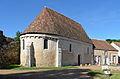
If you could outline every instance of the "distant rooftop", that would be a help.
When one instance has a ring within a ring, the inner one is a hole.
[[[111,42],[117,45],[119,48],[120,46],[120,42]]]
[[[108,41],[102,40],[92,39],[92,41],[95,47],[95,49],[108,50],[113,50],[117,51],[117,49],[116,49],[107,42]]]

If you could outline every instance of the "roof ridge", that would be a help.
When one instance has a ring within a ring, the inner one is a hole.
[[[45,8],[44,8],[35,18],[28,26],[24,32],[19,35],[21,35],[31,27],[28,27],[32,25],[32,24],[40,15],[41,14],[43,13]]]
[[[91,39],[94,40],[103,41],[107,41],[105,40],[95,39]]]
[[[44,7],[51,10],[67,18],[81,25],[80,23],[64,15],[63,14],[56,11],[50,8],[46,7]]]

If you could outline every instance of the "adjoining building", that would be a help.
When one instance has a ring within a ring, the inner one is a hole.
[[[120,42],[112,42],[111,45],[118,50],[118,63],[120,63]]]
[[[20,36],[21,44],[21,54],[20,58],[21,62],[21,65],[30,67],[33,66],[39,67],[44,66],[42,67],[52,66],[56,67],[60,66],[71,65],[90,64],[94,63],[93,62],[93,44],[91,40],[86,33],[82,27],[81,24],[59,13],[49,8],[45,7],[42,11],[30,25]]]
[[[104,65],[117,64],[118,62],[118,50],[116,49],[112,46],[106,41],[102,40],[92,39],[93,43],[95,47],[94,52],[94,61],[95,59],[94,64],[99,65]]]

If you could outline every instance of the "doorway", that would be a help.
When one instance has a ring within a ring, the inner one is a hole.
[[[113,56],[113,62],[115,65],[116,61],[116,56]]]
[[[118,55],[118,63],[120,63],[120,57]]]
[[[78,55],[78,65],[80,65],[80,55]]]

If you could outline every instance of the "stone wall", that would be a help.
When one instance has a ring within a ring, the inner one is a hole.
[[[5,37],[3,35],[3,31],[0,31],[0,47],[4,44],[5,40]]]
[[[62,63],[63,67],[65,65],[74,65],[74,53],[70,53],[67,49],[67,51],[63,51],[62,56]]]
[[[8,65],[13,64],[19,64],[19,43],[17,43],[13,40],[15,39],[9,38],[4,36],[2,31],[0,31],[0,66]]]
[[[27,51],[26,47],[31,43],[33,43],[33,50],[34,48],[33,52],[34,50],[35,65],[37,67],[55,67],[56,65],[56,53],[57,49],[56,51],[57,45],[57,40],[56,39],[52,39],[47,37],[43,37],[45,36],[41,37],[40,35],[35,34],[29,35],[31,34],[25,34],[27,35],[23,35],[19,38],[21,38],[21,52],[20,61],[21,65],[25,66],[26,62]],[[48,39],[48,49],[44,49],[44,39]],[[25,42],[25,49],[23,49],[23,38]]]
[[[78,65],[78,55],[80,55],[80,63],[83,64],[93,64],[93,45],[88,43],[82,42],[75,40],[74,40],[67,38],[54,35],[42,34],[27,34],[20,36],[21,42],[21,55],[20,59],[21,61],[21,65],[25,66],[26,62],[26,58],[27,52],[26,48],[29,44],[33,43],[34,50],[34,54],[36,65],[36,67],[39,67],[44,66],[42,67],[50,66],[48,67],[52,66],[57,67],[67,65]],[[48,45],[48,49],[44,49],[44,39],[48,39],[49,44]],[[70,43],[72,46],[72,50],[73,51],[69,52],[69,47]],[[23,49],[23,39],[25,42],[25,49]],[[86,49],[89,48],[89,50]]]
[[[60,39],[59,42],[58,48],[62,50],[62,54],[61,52],[62,56],[62,59],[61,57],[62,61],[61,61],[62,65],[78,65],[78,55],[80,55],[80,64],[84,64],[82,65],[87,64],[93,64],[93,45],[88,43],[82,42],[79,41],[66,38],[65,39],[64,37]],[[71,43],[71,52],[69,52],[69,47]],[[89,50],[86,49],[89,48]],[[69,58],[66,58],[67,57]]]
[[[116,66],[115,64],[115,66],[103,65],[102,68],[102,70],[106,69],[110,69],[112,71],[120,71],[120,66]]]

